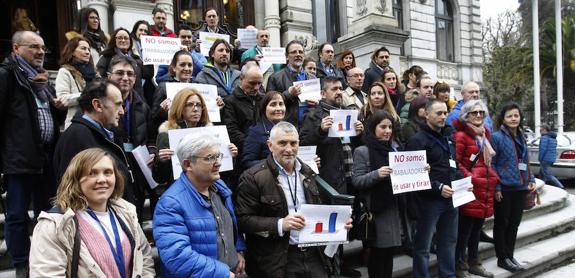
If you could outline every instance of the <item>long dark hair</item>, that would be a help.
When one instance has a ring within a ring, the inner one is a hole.
[[[99,22],[97,30],[88,30],[88,23],[89,17],[91,13],[95,13],[99,18],[99,14],[96,9],[92,8],[85,7],[80,10],[75,22],[75,30],[79,33],[83,35],[88,41],[91,47],[97,48],[95,38],[89,33],[94,33],[99,37],[100,41],[103,45],[103,47],[106,47],[108,40],[105,34],[101,28],[101,22]]]
[[[115,30],[112,35],[110,41],[105,50],[101,52],[102,57],[103,56],[112,56],[116,55],[115,49],[116,47],[116,38],[117,34],[121,31],[125,31],[130,37],[130,33],[126,28],[120,27]],[[130,38],[129,42],[129,46],[128,51],[131,51],[133,46],[133,42]],[[138,54],[132,53],[132,55],[136,55]]]
[[[150,35],[150,24],[145,20],[139,20],[133,25],[132,32],[129,33],[130,37],[134,40],[139,40],[136,35],[139,26],[143,24],[147,26],[148,30],[146,33],[146,35]]]
[[[175,73],[174,68],[176,67],[179,57],[185,55],[190,56],[191,59],[192,57],[192,56],[190,52],[185,50],[180,50],[175,53],[169,66],[169,72],[170,76],[175,76]],[[192,63],[192,72],[193,70],[193,61]]]
[[[281,96],[285,106],[285,98],[281,92],[275,91],[269,91],[271,92],[267,92],[263,97],[260,103],[258,118],[258,122],[260,120],[267,119],[266,114],[266,110],[267,106],[274,98],[277,95]],[[284,113],[284,117],[285,119],[285,115]]]
[[[90,48],[90,44],[89,41],[85,38],[81,36],[77,37],[75,37],[69,40],[64,47],[61,53],[59,63],[61,65],[67,64],[71,64],[73,61],[73,55],[75,51],[78,47],[80,42],[83,41],[87,42]],[[90,57],[90,62],[92,61],[92,57]]]
[[[518,128],[519,131],[522,131],[523,122],[524,120],[523,113],[519,105],[515,102],[511,102],[506,104],[501,108],[500,112],[497,116],[496,121],[497,128],[500,128],[504,123],[505,113],[511,110],[516,109],[518,110],[520,116],[520,120]]]
[[[386,119],[390,120],[392,124],[392,135],[390,141],[394,141],[399,131],[399,124],[396,120],[392,114],[382,109],[376,111],[369,119],[367,124],[368,132],[375,137],[375,130],[378,124],[382,121]]]

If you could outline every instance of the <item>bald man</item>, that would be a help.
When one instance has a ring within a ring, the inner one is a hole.
[[[480,87],[475,81],[469,81],[464,84],[461,91],[462,99],[457,102],[453,109],[449,114],[447,118],[446,123],[450,125],[457,119],[459,118],[460,114],[461,107],[469,100],[480,100]],[[491,119],[486,112],[485,122],[485,126],[491,131],[493,130],[493,124]]]

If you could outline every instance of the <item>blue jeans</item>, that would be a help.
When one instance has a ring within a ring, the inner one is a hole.
[[[439,277],[455,277],[455,249],[457,240],[458,210],[454,208],[451,199],[438,199],[430,200],[422,197],[419,203],[419,217],[417,221],[417,229],[415,237],[415,247],[413,261],[413,277],[431,277],[429,270],[429,252],[434,231],[436,231],[437,245],[437,254],[439,270]]]
[[[30,220],[28,214],[28,210],[31,200],[33,203],[33,207],[35,218],[36,219],[42,210],[47,210],[51,208],[50,199],[54,197],[57,189],[55,179],[51,165],[44,167],[45,172],[42,174],[9,174],[5,175],[6,193],[6,214],[5,235],[8,252],[11,257],[13,266],[20,267],[28,264],[28,260],[30,247],[30,241],[28,227]]]
[[[543,179],[546,183],[548,183],[553,186],[560,188],[565,188],[562,184],[556,177],[551,174],[550,169],[554,162],[540,161],[540,174]]]
[[[456,251],[456,258],[457,262],[468,262],[477,261],[478,257],[478,246],[481,232],[483,224],[486,219],[467,216],[460,214],[459,220],[459,224],[458,237]],[[468,251],[467,261],[465,258],[466,248]]]

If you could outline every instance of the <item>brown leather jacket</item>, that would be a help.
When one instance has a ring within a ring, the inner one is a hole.
[[[235,201],[235,206],[240,232],[245,233],[247,246],[246,261],[247,274],[251,277],[265,277],[284,278],[286,269],[289,241],[289,231],[280,237],[278,231],[278,220],[288,215],[286,197],[278,180],[279,171],[271,153],[267,159],[246,171],[241,176]],[[306,204],[319,204],[323,203],[318,187],[315,181],[315,174],[312,169],[300,161],[302,165],[300,173],[304,178],[303,184],[305,190]]]

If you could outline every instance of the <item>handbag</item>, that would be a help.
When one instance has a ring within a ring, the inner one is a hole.
[[[539,193],[537,189],[532,190],[534,191],[529,191],[526,196],[524,206],[524,210],[529,210],[536,206],[541,204]],[[532,176],[531,175],[531,168],[528,163],[528,177]]]
[[[363,201],[359,200],[354,206],[352,214],[353,226],[350,232],[350,239],[364,240],[369,240],[375,238],[375,226],[374,222],[373,215],[369,210]]]

